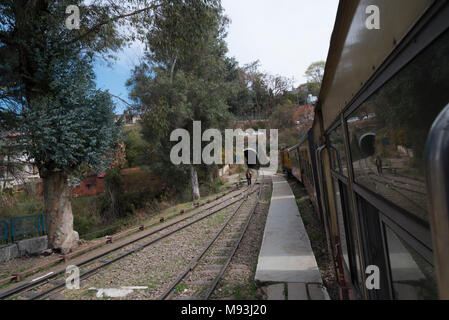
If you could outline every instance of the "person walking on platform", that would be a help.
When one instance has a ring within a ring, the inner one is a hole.
[[[382,173],[382,160],[380,156],[377,156],[375,162],[377,169],[379,175],[382,175],[383,171]]]
[[[252,174],[250,169],[248,169],[246,173],[247,183],[248,181],[248,186],[252,185],[251,184]]]

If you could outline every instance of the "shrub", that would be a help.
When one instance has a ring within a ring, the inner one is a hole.
[[[30,193],[24,190],[17,192],[13,193],[12,190],[7,192],[3,191],[0,197],[0,218],[6,219],[12,217],[24,216],[29,215],[40,214],[44,212],[42,199],[34,194],[30,192]]]

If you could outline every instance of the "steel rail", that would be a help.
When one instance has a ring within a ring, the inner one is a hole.
[[[107,266],[143,249],[172,235],[184,229],[205,219],[212,215],[217,213],[236,203],[241,200],[243,196],[238,199],[226,205],[225,207],[217,209],[210,213],[176,229],[160,236],[152,240],[133,249],[127,251],[113,259],[104,262],[100,265],[86,271],[80,276],[80,280],[85,278],[97,272]],[[65,287],[65,283],[57,285],[32,297],[32,300],[40,299],[57,290]]]
[[[112,243],[113,239],[117,240],[125,237],[129,236],[137,231],[144,231],[146,228],[154,226],[154,222],[149,222],[151,223],[144,224],[134,228],[129,229],[111,236],[107,236],[104,240],[97,241],[85,248],[84,248],[50,261],[44,264],[36,266],[31,268],[4,278],[0,280],[0,285],[13,280],[20,281],[20,277],[21,278],[25,276],[30,275],[38,271],[48,267],[62,262],[66,262],[67,260],[85,253],[98,248],[106,244]],[[179,213],[169,216],[169,218],[173,218],[204,206],[208,204],[212,203],[210,199],[201,203],[197,203],[186,209],[179,212]],[[224,193],[216,197],[215,201],[228,195],[240,189],[237,187],[232,190]],[[205,209],[206,210],[217,206],[222,203],[226,202],[228,199],[217,203],[210,207]],[[191,217],[202,212],[201,211],[190,216]],[[247,188],[243,192],[249,189]],[[181,222],[181,220],[177,222]],[[0,296],[1,299],[1,293]]]
[[[186,220],[198,215],[219,205],[233,199],[231,198],[219,202],[194,214],[174,222],[135,239],[124,243],[117,247],[112,248],[91,258],[85,260],[77,264],[77,266],[83,266],[89,263],[105,256],[115,251],[119,250],[136,242],[140,241]],[[106,264],[99,266],[99,268],[103,267],[124,257],[136,251],[161,240],[166,237],[184,229],[189,226],[198,222],[214,214],[223,210],[241,200],[244,197],[242,196],[223,207],[216,209],[206,215],[195,220],[190,223],[151,241],[148,243],[136,249],[129,251]],[[38,286],[47,281],[65,273],[65,269],[55,273],[51,273],[42,277],[30,281],[10,290],[0,293],[0,299],[4,299],[11,296],[21,293],[27,290]],[[51,291],[56,290],[59,286],[55,286]],[[36,296],[31,299],[37,298],[39,296]],[[88,274],[86,272],[82,277]],[[51,293],[49,291],[45,294]],[[243,191],[244,193],[248,188]]]
[[[260,187],[256,202],[253,207],[238,240],[235,245],[226,262],[221,268],[219,273],[209,288],[205,295],[204,300],[208,300],[214,291],[216,287],[226,271],[239,246],[245,234],[253,216],[259,203],[261,194],[265,184],[265,180],[262,172],[262,183]]]
[[[200,260],[215,242],[217,238],[218,238],[229,223],[231,219],[235,216],[238,211],[242,206],[245,203],[246,199],[243,199],[238,206],[231,215],[226,221],[225,223],[215,235],[208,243],[203,249],[200,254],[196,256],[181,274],[171,284],[168,289],[167,288],[161,296],[160,296],[158,300],[164,300],[172,291],[185,277],[189,272],[191,272]]]
[[[225,222],[218,232],[215,235],[207,244],[203,249],[189,264],[185,269],[170,285],[159,297],[158,300],[163,300],[167,298],[175,287],[185,278],[187,274],[193,270],[206,253],[212,246],[228,225],[231,220],[235,217],[237,213],[243,205],[250,195],[257,191],[252,191],[246,195],[242,201],[239,205]],[[258,175],[259,177],[259,172]],[[257,180],[258,176],[256,179]],[[260,189],[261,191],[261,186]]]

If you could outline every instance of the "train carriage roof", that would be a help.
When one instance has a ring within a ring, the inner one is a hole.
[[[407,33],[419,18],[435,0],[341,0],[339,6],[330,45],[321,91],[319,97],[317,108],[322,110],[324,129],[328,129],[347,105],[371,77],[400,41]],[[380,29],[369,30],[366,26],[366,21],[370,14],[365,13],[369,5],[377,5],[380,10]]]

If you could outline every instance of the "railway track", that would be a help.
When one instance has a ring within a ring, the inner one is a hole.
[[[158,242],[221,211],[243,200],[250,194],[256,191],[245,188],[237,194],[235,190],[225,198],[217,197],[215,201],[208,201],[203,204],[204,208],[187,216],[178,219],[141,235],[135,236],[128,240],[123,241],[119,245],[89,257],[74,264],[80,268],[80,280],[83,280],[97,273],[102,269],[140,250]],[[40,299],[44,299],[48,296],[65,288],[65,280],[61,280],[65,274],[65,270],[66,264],[57,270],[24,282],[10,289],[7,289],[0,292],[0,299],[4,299],[17,297],[26,298],[31,300]]]
[[[408,186],[416,186],[409,183],[397,180],[396,181],[393,177],[388,180],[389,179],[382,176],[380,178],[377,173],[368,173],[368,178],[380,183],[407,191],[408,192],[412,192],[420,195],[427,196],[427,194],[424,187],[422,190],[412,189]]]
[[[161,224],[167,220],[176,218],[180,216],[189,217],[187,216],[196,214],[194,211],[204,206],[208,206],[211,202],[213,204],[203,210],[205,210],[216,206],[225,201],[226,199],[220,202],[208,200],[201,203],[195,203],[190,207],[165,217],[157,223],[154,221],[146,224],[142,224],[138,226],[113,235],[104,237],[103,240],[96,241],[84,248],[75,251],[69,254],[63,255],[46,263],[0,279],[0,285],[13,281],[20,282],[20,280],[62,262],[73,259],[90,251],[95,250],[105,245],[122,238],[130,237],[136,233],[140,233],[146,229],[153,227],[157,224]],[[224,193],[216,197],[215,201],[221,199],[224,197],[233,197],[228,195],[240,189],[237,182],[237,186],[230,191]],[[0,291],[0,297],[1,295],[1,289]]]
[[[250,193],[246,198],[241,201],[239,205],[228,218],[223,225],[202,250],[189,264],[185,269],[170,285],[159,298],[159,300],[172,299],[199,300],[203,299],[208,300],[212,294],[225,273],[243,238],[259,202],[260,196],[263,189],[264,179],[262,174],[262,182],[259,183],[258,194],[250,205],[249,211],[243,210],[245,202],[251,202]],[[184,293],[187,288],[195,290],[194,296],[185,296]],[[217,260],[222,262],[219,264],[214,264]],[[225,255],[218,253],[226,251]]]

